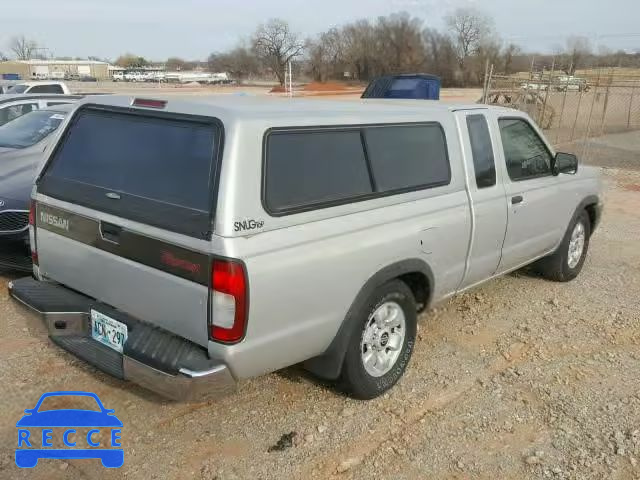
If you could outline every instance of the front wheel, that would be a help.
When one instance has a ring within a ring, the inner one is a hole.
[[[591,225],[589,216],[585,210],[582,210],[573,221],[566,233],[558,249],[551,255],[540,260],[534,264],[535,270],[545,277],[553,281],[566,282],[574,279],[580,272],[583,266],[587,253],[591,231],[590,230]]]
[[[394,280],[375,289],[370,296],[364,309],[358,313],[359,328],[354,331],[348,345],[341,374],[340,383],[343,389],[357,399],[371,399],[380,395],[396,384],[403,374],[411,357],[415,342],[417,318],[415,299],[411,291],[405,283],[399,280]]]

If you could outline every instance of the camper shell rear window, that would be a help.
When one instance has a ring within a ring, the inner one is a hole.
[[[81,108],[77,111],[59,142],[38,182],[38,192],[55,198],[194,237],[206,239],[210,238],[213,213],[215,209],[216,180],[223,134],[222,126],[218,119],[90,105]]]

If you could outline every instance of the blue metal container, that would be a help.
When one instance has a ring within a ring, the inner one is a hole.
[[[441,81],[439,77],[427,74],[402,74],[400,75],[389,75],[378,77],[371,81],[365,90],[361,98],[385,98],[408,99],[420,99],[439,100]]]

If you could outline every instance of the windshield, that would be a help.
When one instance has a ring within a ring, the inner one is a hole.
[[[40,110],[31,112],[13,120],[0,127],[0,147],[21,149],[31,146],[40,141],[56,130],[63,120],[65,116],[65,112],[60,112],[48,110]]]
[[[8,88],[7,93],[15,94],[19,94],[23,93],[28,89],[28,85],[15,85]]]

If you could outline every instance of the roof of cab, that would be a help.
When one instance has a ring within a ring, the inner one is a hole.
[[[164,100],[168,103],[162,111],[209,116],[219,118],[224,122],[228,120],[247,120],[270,119],[275,124],[281,124],[288,119],[308,125],[312,119],[325,121],[329,124],[341,124],[347,116],[349,122],[357,120],[363,123],[381,123],[388,116],[390,121],[394,121],[392,117],[414,121],[425,121],[424,113],[440,114],[465,109],[475,110],[493,108],[486,105],[472,104],[448,104],[436,101],[421,100],[371,99],[333,100],[310,98],[295,98],[264,96],[247,96],[228,94],[211,96],[156,96],[148,95],[134,96],[112,95],[101,97],[88,98],[81,102],[109,106],[130,107],[136,98]],[[161,109],[134,107],[143,110],[158,111]]]

